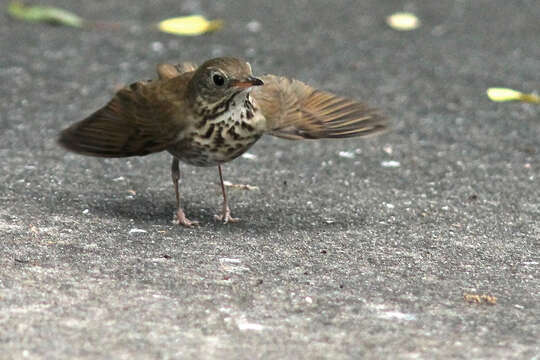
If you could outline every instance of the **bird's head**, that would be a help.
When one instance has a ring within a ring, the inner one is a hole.
[[[263,85],[263,81],[255,77],[253,77],[251,67],[248,62],[232,57],[223,57],[209,60],[202,64],[195,72],[188,86],[189,93],[192,101],[201,101],[209,105],[219,103],[234,96],[238,93],[249,90],[251,87]]]

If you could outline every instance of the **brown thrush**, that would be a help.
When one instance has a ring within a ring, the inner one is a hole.
[[[221,165],[239,156],[247,150],[265,133],[288,139],[344,138],[367,135],[380,132],[386,128],[386,120],[364,104],[315,89],[299,81],[267,74],[259,78],[253,77],[249,63],[230,57],[210,59],[198,68],[189,62],[177,65],[162,64],[157,67],[159,79],[154,81],[136,82],[118,91],[109,103],[85,119],[72,125],[61,132],[58,142],[68,150],[85,155],[104,157],[117,157],[140,156],[165,150],[173,155],[172,168],[172,178],[176,195],[177,209],[176,218],[179,224],[190,227],[199,223],[187,219],[181,207],[178,186],[179,176],[179,161],[198,166],[217,166],[223,195],[223,209],[220,218],[225,223],[239,220],[231,216],[222,176]]]

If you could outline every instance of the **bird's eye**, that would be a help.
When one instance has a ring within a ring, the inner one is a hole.
[[[223,86],[225,82],[225,78],[222,75],[218,74],[214,74],[212,77],[212,79],[215,85],[219,87]]]

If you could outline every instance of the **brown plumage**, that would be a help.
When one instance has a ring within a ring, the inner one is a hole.
[[[178,182],[179,176],[179,161],[199,166],[218,165],[224,199],[223,214],[220,218],[225,222],[238,220],[231,217],[222,178],[220,165],[241,155],[265,133],[288,139],[344,138],[374,134],[386,130],[386,120],[375,111],[358,102],[313,88],[299,81],[271,75],[254,78],[248,63],[235,58],[216,58],[208,61],[198,68],[190,62],[177,65],[162,64],[157,67],[159,80],[134,83],[118,91],[108,104],[85,119],[62,131],[58,142],[68,150],[90,156],[111,157],[139,156],[167,150],[173,155],[172,173],[177,199],[178,210],[176,216],[179,223],[187,227],[196,224],[185,217],[179,202]]]
[[[313,88],[300,81],[272,75],[261,76],[265,86],[254,89],[253,96],[267,120],[267,131],[273,135],[289,139],[347,138],[357,136],[363,136],[383,130],[386,126],[385,119],[364,104]]]
[[[85,155],[105,157],[124,157],[145,155],[156,152],[163,151],[174,141],[177,135],[185,126],[183,114],[177,110],[186,107],[186,99],[182,96],[175,96],[175,92],[185,93],[191,73],[187,73],[173,79],[162,81],[136,82],[118,91],[108,104],[85,119],[74,124],[61,132],[58,142],[68,150]]]

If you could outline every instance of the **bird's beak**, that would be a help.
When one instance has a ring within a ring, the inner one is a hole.
[[[254,86],[259,86],[264,85],[263,81],[257,78],[250,76],[242,80],[233,80],[232,82],[232,86],[239,88],[244,89]]]

